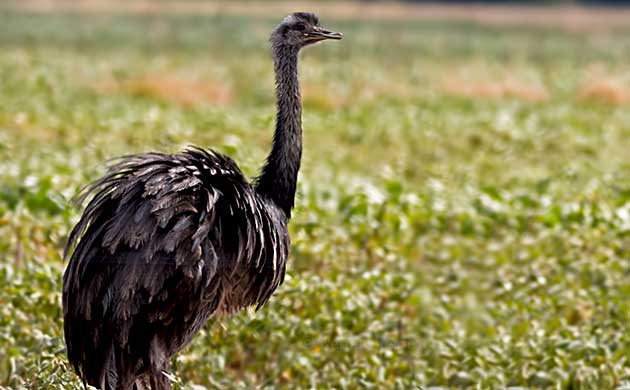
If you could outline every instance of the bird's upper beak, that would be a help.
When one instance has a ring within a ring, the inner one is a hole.
[[[317,41],[321,40],[330,39],[338,40],[342,39],[343,35],[342,33],[327,30],[321,27],[317,27],[308,33],[309,37]]]

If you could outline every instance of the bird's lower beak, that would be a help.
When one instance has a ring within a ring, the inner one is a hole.
[[[313,38],[315,40],[320,40],[331,39],[338,40],[342,39],[343,35],[342,33],[338,32],[331,31],[321,28],[319,28],[310,32],[309,31],[309,36]]]

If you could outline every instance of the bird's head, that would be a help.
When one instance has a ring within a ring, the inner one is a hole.
[[[302,12],[296,12],[285,17],[272,33],[271,38],[273,46],[288,46],[298,48],[298,49],[317,42],[328,39],[338,40],[342,38],[342,33],[330,31],[320,26],[318,17],[315,14]]]

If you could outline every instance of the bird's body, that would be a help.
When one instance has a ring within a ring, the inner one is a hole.
[[[133,370],[123,377],[135,381],[135,374],[152,367],[165,367],[169,358],[186,344],[212,314],[218,312],[230,313],[250,305],[262,305],[283,280],[289,242],[286,216],[274,203],[261,197],[245,179],[234,162],[225,156],[200,150],[189,150],[177,155],[147,154],[125,158],[91,188],[94,197],[74,231],[70,241],[76,240],[75,234],[82,234],[66,273],[64,287],[65,327],[70,361],[82,362],[80,370],[88,383],[108,389],[121,380],[121,370]],[[119,384],[122,389],[129,388],[133,382]],[[127,362],[134,362],[140,366],[132,369]],[[118,373],[114,379],[107,376],[114,372]]]
[[[305,29],[313,30],[312,36],[337,39],[341,36],[321,29],[315,15],[299,13],[288,16],[272,35],[276,76],[278,111],[273,146],[261,175],[254,183],[249,183],[233,160],[217,152],[193,148],[178,154],[151,153],[124,157],[102,178],[90,186],[83,195],[92,197],[80,220],[71,233],[67,249],[74,249],[64,276],[63,302],[64,310],[64,328],[69,359],[85,383],[103,390],[154,389],[169,389],[170,385],[162,371],[167,369],[171,357],[185,346],[212,315],[219,313],[231,313],[249,306],[261,307],[283,281],[290,243],[287,225],[293,205],[301,154],[301,102],[297,77],[297,56],[299,49],[309,43]]]

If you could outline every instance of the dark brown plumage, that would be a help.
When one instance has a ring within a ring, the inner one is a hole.
[[[233,160],[216,152],[193,147],[178,154],[149,153],[124,157],[111,167],[106,175],[85,190],[81,197],[91,199],[78,223],[71,232],[65,254],[72,253],[64,277],[63,296],[65,336],[69,360],[85,383],[104,390],[153,389],[169,389],[170,385],[162,371],[167,369],[171,357],[186,345],[212,314],[230,313],[251,305],[262,306],[283,281],[290,242],[287,227],[293,205],[301,154],[301,105],[297,75],[297,56],[299,49],[310,43],[327,38],[339,39],[341,35],[321,29],[314,14],[297,13],[289,16],[273,31],[272,42],[276,75],[278,115],[272,150],[260,176],[253,185],[249,183]]]

